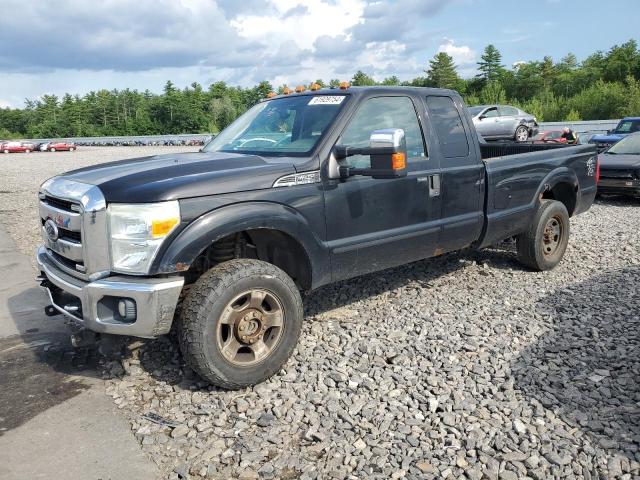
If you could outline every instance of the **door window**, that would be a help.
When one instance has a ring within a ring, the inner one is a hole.
[[[483,115],[484,117],[489,118],[493,118],[498,117],[498,109],[495,107],[492,108],[487,110]]]
[[[409,170],[412,164],[424,159],[426,155],[422,133],[413,103],[409,97],[377,97],[368,100],[360,107],[347,126],[338,142],[341,145],[353,147],[368,147],[371,133],[376,130],[392,128],[399,128],[404,130],[407,149],[408,165]],[[345,159],[343,164],[357,168],[370,168],[370,156],[356,155]]]
[[[469,155],[469,147],[466,133],[463,126],[462,119],[453,101],[450,97],[438,96],[431,96],[427,98],[427,105],[430,115],[430,122],[432,123],[437,135],[441,152],[445,158],[466,157]]]
[[[508,106],[503,106],[499,108],[500,114],[500,116],[518,116],[519,114],[518,109]]]

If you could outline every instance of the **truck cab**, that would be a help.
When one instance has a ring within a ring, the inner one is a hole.
[[[198,152],[157,156],[87,167],[50,179],[41,186],[39,202],[44,242],[37,255],[42,283],[51,299],[48,314],[62,313],[97,333],[156,337],[176,328],[184,358],[204,379],[226,388],[238,388],[262,381],[275,373],[294,350],[303,320],[302,293],[341,280],[465,248],[482,248],[516,236],[520,261],[533,270],[547,270],[559,264],[568,243],[570,217],[589,209],[596,192],[597,158],[593,146],[514,144],[488,144],[480,140],[460,96],[451,90],[395,87],[343,87],[339,89],[300,89],[260,101]]]

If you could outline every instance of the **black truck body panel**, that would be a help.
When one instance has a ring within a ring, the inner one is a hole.
[[[469,246],[484,247],[524,231],[534,216],[540,196],[562,184],[562,192],[574,192],[572,215],[588,209],[593,201],[596,188],[592,166],[596,152],[593,146],[542,148],[536,145],[518,146],[517,154],[510,154],[507,147],[481,145],[470,117],[459,95],[451,90],[396,87],[355,87],[345,90],[324,90],[293,95],[346,95],[348,100],[315,148],[305,157],[263,156],[227,153],[201,153],[175,154],[111,163],[69,172],[69,178],[99,186],[108,202],[143,203],[179,199],[183,223],[164,243],[152,266],[151,275],[165,275],[182,271],[216,240],[236,232],[259,229],[276,229],[291,237],[304,248],[312,272],[311,289],[336,281],[418,260]],[[395,179],[375,179],[358,175],[345,179],[329,178],[329,164],[333,149],[349,121],[364,102],[375,97],[408,97],[414,106],[424,138],[426,155],[409,162],[407,177]],[[274,188],[274,181],[288,174],[318,170],[320,174],[318,183]],[[453,102],[460,118],[454,118],[449,134],[444,126],[446,119],[439,109],[443,102]],[[435,188],[435,178],[439,183],[437,194]]]

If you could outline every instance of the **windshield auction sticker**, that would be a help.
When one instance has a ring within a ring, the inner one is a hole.
[[[315,96],[309,101],[308,105],[337,105],[341,104],[345,97],[346,96],[329,96],[323,95],[321,96]]]

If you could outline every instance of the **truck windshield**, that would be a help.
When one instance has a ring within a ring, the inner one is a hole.
[[[618,125],[614,132],[615,133],[621,133],[625,134],[632,133],[640,131],[640,120],[622,120]]]
[[[302,156],[309,153],[316,145],[331,124],[346,101],[347,95],[305,95],[275,99],[257,104],[231,124],[204,147],[203,151],[241,152],[267,156]]]
[[[629,155],[640,155],[640,134],[635,134],[624,138],[609,148],[606,153],[610,154]]]

